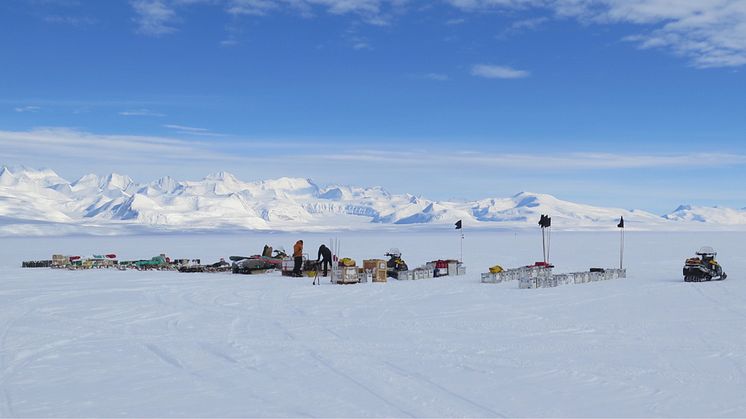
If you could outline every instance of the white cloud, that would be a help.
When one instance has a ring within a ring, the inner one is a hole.
[[[229,38],[222,40],[219,42],[220,46],[225,47],[233,47],[239,44],[239,41],[234,37],[229,37]]]
[[[0,148],[5,152],[36,157],[48,156],[63,160],[71,156],[92,157],[101,160],[129,161],[135,157],[148,158],[156,161],[182,159],[246,160],[231,153],[225,153],[221,150],[232,150],[242,147],[250,147],[253,154],[263,150],[296,149],[300,147],[319,146],[323,145],[308,142],[277,139],[225,139],[218,144],[208,141],[179,139],[166,136],[104,134],[88,132],[66,127],[40,127],[24,131],[16,131],[0,130]],[[170,124],[163,126],[188,132],[212,134],[208,129]],[[283,157],[278,154],[278,160]],[[267,158],[262,154],[261,159]]]
[[[665,48],[691,59],[694,66],[702,68],[715,67],[734,67],[746,64],[746,2],[737,0],[584,0],[573,9],[565,10],[559,7],[558,12],[596,23],[631,23],[651,28],[626,38],[639,43],[640,48]],[[570,3],[570,0],[563,0],[558,3]]]
[[[220,6],[229,14],[235,16],[265,16],[275,12],[286,12],[295,13],[305,17],[313,17],[318,9],[331,15],[354,15],[363,21],[371,25],[382,26],[388,25],[393,16],[398,15],[411,0],[130,0],[131,4],[137,16],[134,20],[138,26],[137,32],[147,35],[162,35],[172,33],[178,29],[173,25],[178,22],[178,12],[180,8],[196,4],[208,4]],[[230,46],[235,44],[234,40],[230,38],[220,44],[226,46]]]
[[[494,154],[482,152],[454,152],[447,150],[428,150],[428,159],[417,159],[424,151],[400,152],[394,156],[389,153],[372,150],[348,150],[330,154],[317,156],[341,162],[385,162],[391,165],[414,166],[438,166],[455,168],[477,167],[508,168],[514,171],[538,173],[586,170],[649,169],[662,168],[698,167],[727,166],[746,166],[746,154],[708,153],[652,154],[619,154],[603,152],[539,154],[520,153]]]
[[[513,8],[511,9],[521,8],[541,6],[551,2],[551,0],[471,0],[445,0],[445,2],[457,8],[468,11],[473,11],[486,10],[496,8]]]
[[[356,50],[372,49],[372,48],[369,43],[368,43],[365,41],[357,41],[352,44],[352,48]]]
[[[163,127],[173,130],[179,134],[197,136],[225,137],[227,135],[212,132],[208,129],[175,124],[164,124]]]
[[[176,18],[176,12],[172,6],[167,4],[165,0],[132,0],[131,4],[137,16],[134,19],[138,26],[137,32],[146,35],[151,35],[155,36],[168,34],[177,30],[172,24]]]
[[[519,70],[506,66],[499,65],[477,64],[472,67],[471,74],[474,76],[492,79],[516,79],[528,77],[530,73],[524,70]]]
[[[198,132],[209,132],[209,130],[204,128],[200,128],[181,125],[173,124],[165,124],[163,127],[181,131]]]
[[[38,106],[20,106],[22,107],[18,107],[14,108],[15,112],[23,113],[28,112],[33,113],[38,112],[41,108]]]
[[[307,17],[313,16],[315,8],[320,8],[331,14],[338,15],[355,14],[372,25],[388,25],[388,14],[384,11],[385,5],[395,5],[404,3],[404,0],[227,0],[227,12],[234,15],[245,15],[262,16],[277,11],[286,10],[293,11]]]
[[[732,67],[746,65],[746,1],[742,0],[441,0],[446,4],[467,13],[479,13],[502,9],[511,10],[527,10],[536,9],[548,12],[559,18],[572,18],[587,24],[606,24],[625,23],[639,26],[624,39],[635,42],[641,48],[661,48],[689,58],[695,67]],[[352,15],[372,25],[388,25],[395,16],[410,10],[430,10],[426,8],[407,7],[414,4],[414,0],[130,0],[135,12],[138,32],[148,35],[162,35],[175,32],[179,8],[199,3],[218,5],[231,15],[261,16],[276,12],[287,12],[309,17],[320,11],[336,15]],[[546,17],[518,21],[507,30],[532,29],[545,22]],[[445,24],[462,24],[464,18],[453,18]],[[223,45],[234,45],[234,40],[230,37]]]
[[[280,6],[277,1],[273,0],[229,0],[227,9],[228,13],[236,15],[255,15],[259,16],[264,15],[279,8]]]
[[[647,154],[598,152],[570,153],[495,153],[480,151],[456,151],[449,147],[437,146],[421,148],[413,147],[393,155],[389,152],[352,146],[341,148],[333,143],[298,141],[283,139],[227,139],[217,143],[158,136],[99,134],[67,128],[52,127],[20,131],[0,131],[0,148],[10,156],[31,156],[63,162],[72,157],[94,161],[146,161],[150,164],[196,161],[206,161],[240,163],[249,161],[266,162],[272,165],[287,161],[313,161],[326,162],[331,160],[353,164],[369,162],[377,164],[383,162],[403,168],[422,166],[448,167],[457,170],[476,167],[505,168],[520,172],[560,172],[584,170],[652,169],[659,168],[696,168],[746,166],[746,154],[730,153],[651,153]],[[166,123],[166,128],[193,133],[210,133],[209,129]],[[252,157],[222,150],[237,150],[251,149]],[[318,154],[296,150],[310,147],[319,150]]]
[[[449,76],[445,74],[439,73],[427,73],[422,76],[422,77],[429,80],[438,81],[446,81],[450,80]]]
[[[458,151],[445,147],[412,148],[393,154],[384,151],[354,147],[341,148],[337,145],[280,139],[237,139],[217,143],[157,136],[98,134],[67,128],[52,127],[20,131],[0,131],[0,148],[10,155],[54,158],[63,161],[71,157],[115,161],[146,160],[150,163],[201,160],[235,162],[245,162],[253,159],[238,153],[226,153],[220,150],[237,150],[250,148],[256,160],[275,164],[285,161],[333,161],[355,163],[385,163],[404,167],[425,166],[448,167],[458,170],[469,167],[492,167],[531,172],[660,168],[692,168],[746,166],[746,154],[726,153],[667,153],[635,154],[600,152],[536,154],[530,153],[493,153],[481,151]],[[198,133],[210,132],[205,128],[166,124],[167,128]],[[319,155],[295,151],[301,146],[319,149]],[[428,155],[428,159],[421,159],[421,155]]]
[[[198,151],[205,154],[208,158],[215,153],[205,152],[205,145],[201,143],[192,141],[188,142],[170,138],[151,136],[119,135],[95,134],[68,128],[38,128],[28,131],[0,131],[0,148],[13,151],[17,153],[27,152],[33,155],[40,155],[46,153],[63,157],[76,155],[103,158],[109,157],[125,159],[148,152],[161,158],[186,157],[194,154]]]
[[[740,0],[445,0],[451,5],[467,12],[478,12],[491,9],[510,8],[538,8],[551,11],[558,17],[576,19],[586,24],[608,24],[623,23],[637,25],[641,28],[623,39],[637,43],[640,48],[663,48],[690,59],[693,65],[700,68],[717,67],[734,67],[746,64],[746,1]]]
[[[167,115],[160,113],[152,111],[148,109],[135,109],[122,111],[117,114],[124,116],[134,116],[155,117],[163,117]]]
[[[715,165],[728,166],[741,166],[746,165],[746,155],[742,154],[713,153],[639,154],[591,153],[571,153],[548,155],[518,154],[508,154],[492,155],[474,152],[475,153],[464,153],[454,157],[458,161],[468,162],[472,164],[500,165],[513,168],[528,167],[539,167],[546,170],[623,169],[662,168],[695,167],[711,167]]]

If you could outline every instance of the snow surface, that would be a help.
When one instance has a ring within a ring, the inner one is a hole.
[[[651,416],[680,417],[745,417],[746,411],[746,257],[743,252],[743,233],[627,233],[628,279],[524,291],[516,283],[480,284],[478,274],[497,262],[508,268],[536,261],[541,253],[538,231],[513,232],[467,232],[464,248],[468,276],[381,284],[311,286],[311,279],[290,279],[276,275],[184,274],[169,272],[68,271],[18,268],[21,260],[47,258],[56,251],[67,254],[116,253],[125,258],[145,258],[160,253],[210,261],[233,254],[255,254],[266,243],[287,248],[299,237],[313,253],[327,234],[152,235],[113,237],[7,238],[0,240],[0,415],[23,417],[189,417],[280,416],[378,417]],[[342,255],[358,259],[381,256],[389,247],[399,247],[410,266],[458,255],[458,234],[452,230],[436,232],[341,233]],[[616,265],[618,235],[609,233],[554,232],[552,258],[558,272]],[[714,246],[730,278],[720,283],[683,283],[681,275],[682,262],[702,245]]]
[[[308,179],[290,178],[245,182],[226,172],[212,174],[199,181],[180,181],[167,177],[142,185],[137,184],[128,176],[117,174],[100,177],[92,173],[72,182],[63,179],[53,171],[2,167],[0,171],[0,236],[87,234],[126,234],[147,230],[154,231],[213,230],[310,231],[373,230],[382,225],[451,225],[461,219],[468,228],[493,229],[517,229],[534,228],[541,214],[551,214],[555,229],[574,230],[614,230],[621,215],[625,218],[627,228],[634,230],[697,230],[746,228],[746,210],[725,208],[680,207],[672,213],[662,216],[639,210],[597,207],[560,200],[551,195],[523,192],[508,198],[491,198],[467,202],[435,201],[409,194],[393,195],[378,187],[366,188],[335,185],[320,187]]]

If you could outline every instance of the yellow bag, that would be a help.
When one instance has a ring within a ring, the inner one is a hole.
[[[499,273],[503,271],[503,269],[500,265],[496,265],[494,266],[489,268],[490,273],[497,274],[495,273]]]
[[[346,267],[352,267],[356,266],[356,262],[350,258],[344,258],[340,259],[341,264]]]

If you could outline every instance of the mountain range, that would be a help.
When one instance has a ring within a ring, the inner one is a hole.
[[[143,184],[136,183],[130,177],[113,173],[102,177],[90,173],[70,183],[52,170],[2,166],[0,170],[0,234],[13,235],[91,232],[95,234],[116,234],[133,230],[222,230],[229,229],[314,231],[364,229],[401,225],[451,225],[458,220],[463,220],[465,228],[501,228],[512,229],[535,227],[540,214],[550,214],[556,229],[615,229],[619,218],[623,215],[627,227],[640,230],[666,230],[746,227],[746,209],[682,206],[670,213],[661,216],[646,211],[599,207],[563,201],[550,195],[522,192],[508,198],[490,198],[467,202],[437,201],[409,194],[392,194],[380,187],[360,187],[336,185],[320,186],[309,179],[289,178],[245,182],[226,172],[212,174],[199,181],[181,181],[167,177]]]

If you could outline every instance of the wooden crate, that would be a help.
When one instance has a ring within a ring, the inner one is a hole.
[[[372,259],[363,261],[363,266],[366,271],[368,270],[372,272],[373,276],[373,282],[387,282],[387,261],[382,259]]]
[[[336,279],[337,284],[343,284],[358,283],[359,279],[358,272],[356,267],[341,267],[338,271]]]

